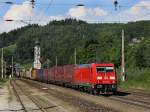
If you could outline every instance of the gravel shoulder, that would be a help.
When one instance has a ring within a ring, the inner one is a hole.
[[[45,93],[43,89],[46,89],[44,88],[41,89],[43,90],[34,87],[23,82],[19,80],[16,80],[17,85],[18,85],[24,90],[23,92],[27,94],[28,94],[29,97],[37,101],[37,103],[39,103],[41,107],[45,108],[47,110],[45,111],[52,112],[81,112],[81,110],[77,107],[75,107],[69,104],[69,103],[62,100],[57,97],[52,96],[52,95],[46,93],[46,91]]]
[[[0,86],[0,111],[3,112],[13,112],[11,111],[19,112],[23,112],[22,109],[22,107],[18,101],[14,93],[9,81],[6,82],[6,83]]]

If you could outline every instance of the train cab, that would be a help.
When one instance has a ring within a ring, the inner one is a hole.
[[[115,67],[113,63],[102,63],[98,64],[94,63],[95,64],[91,64],[92,72],[93,70],[92,74],[93,78],[92,76],[92,82],[94,85],[94,89],[98,92],[104,93],[113,92],[113,93],[117,91],[117,79]]]

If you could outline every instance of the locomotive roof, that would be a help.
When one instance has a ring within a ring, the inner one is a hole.
[[[78,65],[78,67],[89,67],[91,65],[89,64],[82,64]]]
[[[114,66],[114,64],[112,63],[93,63],[89,64],[80,64],[76,66],[81,67],[90,67],[92,65],[105,66]]]

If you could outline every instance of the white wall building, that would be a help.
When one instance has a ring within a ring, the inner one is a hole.
[[[34,61],[33,68],[37,69],[41,69],[41,62],[40,61],[41,55],[40,51],[41,53],[39,43],[36,43],[36,46],[34,48]]]

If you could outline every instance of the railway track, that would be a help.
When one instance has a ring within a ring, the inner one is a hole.
[[[39,100],[38,99],[38,98],[33,97],[28,94],[21,86],[20,88],[20,84],[19,86],[15,81],[16,80],[11,80],[11,82],[10,82],[13,88],[14,92],[22,107],[22,110],[25,112],[34,112],[32,111],[39,112],[49,112],[46,110],[47,106],[46,108],[41,105]],[[33,104],[34,103],[35,104],[37,108],[35,108],[35,107],[31,109],[31,108],[27,106],[28,105],[24,103],[28,103],[23,101],[27,99],[23,96],[25,96],[31,100]]]
[[[145,108],[150,110],[150,102],[147,102],[139,100],[133,98],[123,97],[116,96],[114,97],[115,96],[111,97],[108,99],[114,100],[128,104],[140,107]]]
[[[126,103],[139,106],[139,107],[143,107],[149,109],[150,111],[150,93],[146,92],[146,93],[140,91],[132,90],[134,91],[129,90],[131,91],[127,91],[119,90],[121,91],[117,94],[119,95],[111,96],[110,99],[115,100]],[[126,92],[126,95],[123,95],[123,92],[125,94]],[[120,94],[121,92],[121,96]]]
[[[146,97],[150,98],[150,93],[145,92],[147,93],[145,93],[141,91],[137,90],[138,91],[134,90],[132,91],[128,91],[126,92],[131,92],[132,94],[137,96]]]
[[[80,108],[81,112],[118,112],[117,110],[113,109],[112,109],[108,107],[103,106],[89,101],[81,98],[77,96],[73,96],[69,94],[71,92],[67,91],[69,92],[63,90],[61,91],[60,89],[61,93],[54,88],[49,87],[49,85],[47,85],[47,84],[34,81],[27,81],[27,80],[24,82],[35,87],[36,88],[37,88],[41,89],[47,93],[51,96],[57,97],[58,98],[76,107]],[[73,90],[71,89],[67,88],[69,89],[67,90]],[[68,94],[65,93],[67,92]],[[80,95],[79,93],[78,95]]]
[[[137,111],[139,107],[139,109],[143,110],[141,109],[146,110],[150,110],[150,101],[148,100],[144,100],[145,96],[146,97],[146,98],[150,96],[146,95],[148,94],[144,95],[144,92],[142,96],[141,93],[139,96],[139,93],[135,94],[136,93],[129,93],[131,94],[126,94],[126,96],[116,96],[118,95],[114,96],[104,97],[107,101],[108,98],[110,101],[116,101],[122,103],[123,105],[125,104],[131,108],[133,107],[136,108],[137,106]],[[47,91],[51,91],[53,89],[51,88],[50,88],[48,84],[38,82],[32,81],[28,81],[26,82],[30,83],[35,86],[39,88],[47,88],[46,92]],[[101,95],[99,96],[93,96],[93,98],[96,97],[98,101],[99,98],[100,100],[102,96]],[[69,91],[75,91],[73,90],[68,88],[64,88]],[[90,95],[85,93],[85,97],[87,94],[87,97]],[[50,93],[53,94],[51,93],[56,94],[55,92],[54,92],[54,91]],[[96,106],[95,108],[98,110],[98,109]],[[62,91],[57,90],[60,92]],[[77,93],[79,93],[78,90]],[[60,88],[62,87],[57,87]],[[145,112],[144,110],[143,112]],[[139,111],[140,112],[140,110]]]

